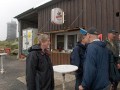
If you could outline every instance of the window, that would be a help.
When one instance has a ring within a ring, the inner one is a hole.
[[[57,35],[57,49],[62,50],[64,49],[64,35]]]
[[[61,51],[62,50],[63,50],[67,51],[68,49],[68,51],[73,49],[75,46],[77,41],[77,37],[79,33],[79,31],[75,31],[77,32],[72,32],[60,33],[55,35],[55,49],[57,49]]]
[[[68,35],[68,38],[67,49],[73,49],[75,47],[77,39],[77,35]]]

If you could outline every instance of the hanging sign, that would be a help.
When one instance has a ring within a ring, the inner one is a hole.
[[[58,8],[55,8],[51,10],[51,22],[55,24],[58,24],[59,25],[64,23],[64,13],[62,9]]]

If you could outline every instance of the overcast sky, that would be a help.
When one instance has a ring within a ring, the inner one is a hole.
[[[11,20],[16,20],[12,17],[14,17],[23,12],[33,7],[39,6],[40,5],[46,2],[51,1],[49,0],[1,0],[0,3],[0,40],[5,40],[7,36],[7,22],[11,22]]]

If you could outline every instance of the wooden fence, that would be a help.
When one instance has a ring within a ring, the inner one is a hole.
[[[63,53],[55,52],[51,52],[50,58],[51,58],[53,66],[54,65],[65,64],[69,64],[70,62],[70,53]]]

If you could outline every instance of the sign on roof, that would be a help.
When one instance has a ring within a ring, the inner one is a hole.
[[[59,25],[64,23],[64,13],[62,9],[58,8],[55,8],[51,10],[51,22],[55,24],[58,24]]]

